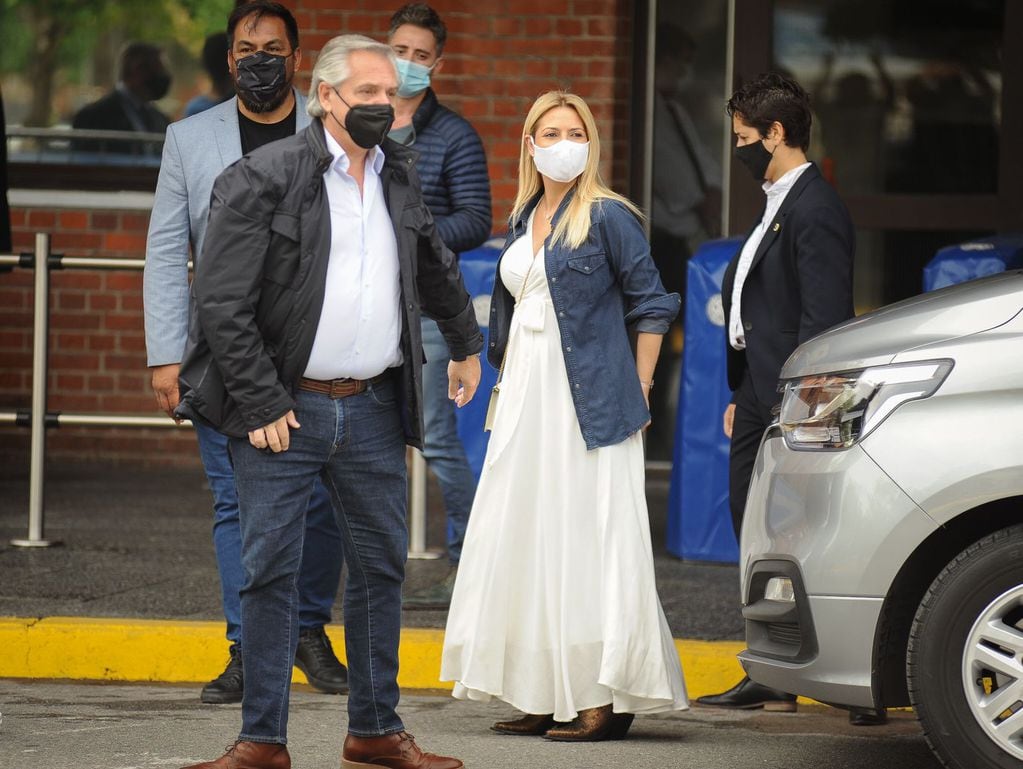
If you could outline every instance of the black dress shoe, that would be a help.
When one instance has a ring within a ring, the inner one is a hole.
[[[331,643],[323,627],[301,630],[296,653],[295,664],[306,676],[312,686],[321,692],[335,694],[344,694],[348,692],[348,672],[345,666],[338,660],[333,651]]]
[[[850,707],[849,712],[849,723],[854,726],[875,726],[887,724],[887,715],[885,709],[880,709],[857,707]]]
[[[696,699],[694,703],[701,706],[734,709],[750,709],[763,708],[768,711],[795,712],[797,708],[796,695],[785,693],[754,682],[745,676],[736,686],[721,694],[703,696]]]
[[[216,678],[204,686],[200,696],[201,702],[208,704],[224,704],[241,702],[243,693],[243,665],[241,651],[239,644],[235,643],[230,646],[230,658],[224,671]]]

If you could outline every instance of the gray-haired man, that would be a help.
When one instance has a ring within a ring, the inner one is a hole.
[[[348,570],[344,610],[349,671],[348,732],[342,754],[341,769],[379,765],[393,769],[459,769],[461,761],[421,752],[396,714],[401,591],[407,547],[404,445],[422,446],[420,307],[438,322],[451,353],[448,394],[459,406],[471,400],[479,381],[482,338],[454,256],[442,244],[420,194],[412,151],[385,139],[393,118],[392,102],[399,82],[391,49],[359,35],[333,38],[319,53],[306,110],[316,119],[304,131],[258,150],[227,169],[214,186],[205,246],[197,264],[189,342],[181,372],[181,415],[210,423],[229,437],[239,499],[246,586],[242,595],[242,628],[246,675],[240,739],[222,758],[189,769],[290,769],[287,740],[288,684],[299,630],[295,578],[302,556],[305,508],[316,477],[322,478],[335,506]]]

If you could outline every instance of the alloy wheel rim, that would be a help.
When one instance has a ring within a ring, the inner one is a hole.
[[[974,717],[988,736],[1005,752],[1018,759],[1023,759],[1023,585],[1018,585],[997,597],[981,611],[967,638],[963,653],[962,676],[966,700]]]

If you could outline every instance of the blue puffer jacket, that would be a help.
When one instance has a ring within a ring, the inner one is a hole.
[[[421,181],[423,199],[435,219],[438,231],[445,245],[457,254],[478,247],[490,236],[492,224],[490,184],[485,154],[479,135],[468,121],[439,103],[432,89],[427,89],[425,98],[413,116],[415,135],[414,149],[420,155],[416,168]]]

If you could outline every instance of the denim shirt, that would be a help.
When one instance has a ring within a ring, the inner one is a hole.
[[[630,344],[629,331],[664,334],[680,309],[681,299],[677,293],[666,293],[650,253],[648,241],[636,216],[618,201],[604,200],[592,206],[590,231],[585,242],[573,250],[563,243],[552,246],[550,235],[546,240],[545,270],[558,325],[571,393],[582,435],[588,449],[616,445],[641,428],[650,418],[636,369],[635,357]],[[539,194],[512,224],[499,260],[491,304],[488,361],[499,368],[508,338],[515,300],[500,279],[500,259],[515,240],[525,235],[529,214],[539,201]],[[552,232],[567,209],[572,193],[568,193],[552,220]]]

